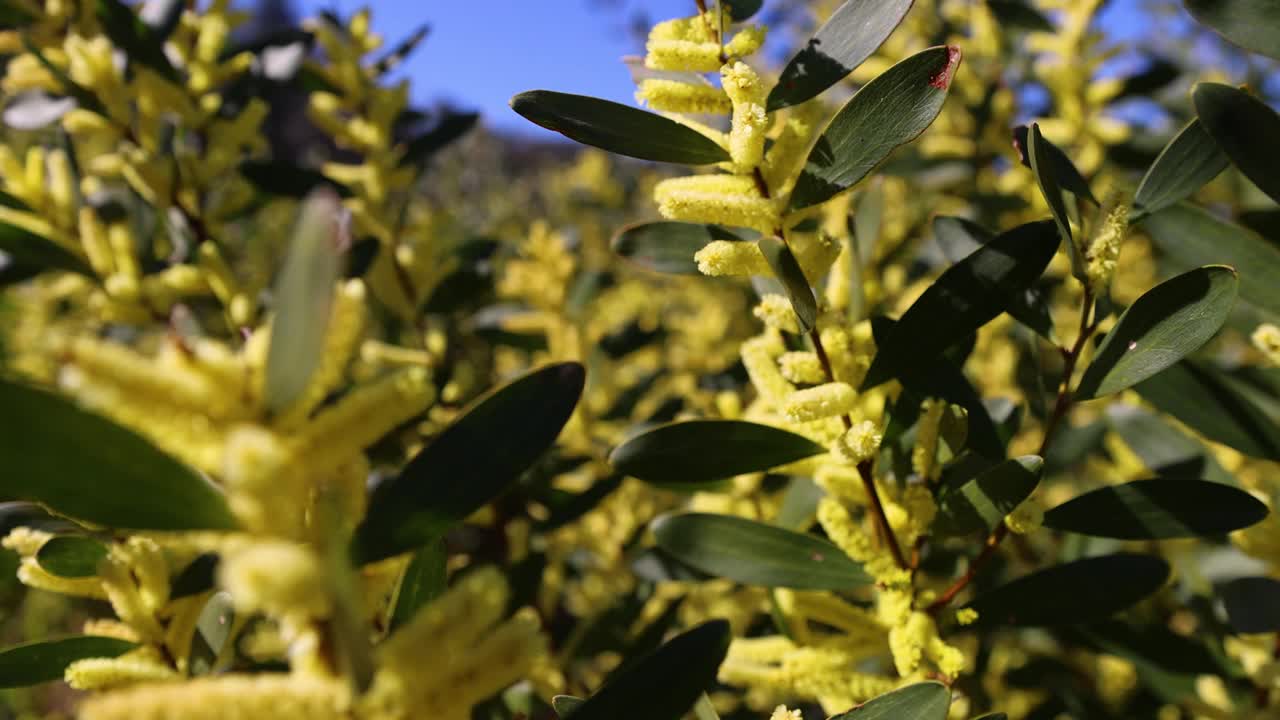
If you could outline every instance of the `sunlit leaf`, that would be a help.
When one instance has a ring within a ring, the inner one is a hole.
[[[938,499],[938,514],[930,531],[937,535],[948,536],[979,532],[990,532],[1032,492],[1038,484],[1044,463],[1040,456],[1028,455],[1013,459],[1006,460],[988,469],[957,488],[944,492]]]
[[[1134,205],[1144,214],[1158,211],[1188,197],[1210,181],[1228,166],[1228,159],[1198,119],[1193,119],[1165,147],[1142,179],[1134,198]]]
[[[851,711],[835,716],[831,720],[946,720],[950,703],[950,692],[946,686],[937,682],[922,682],[909,685],[872,699],[859,705]]]

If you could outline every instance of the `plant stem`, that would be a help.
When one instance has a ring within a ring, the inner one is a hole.
[[[1063,375],[1054,407],[1046,423],[1043,437],[1037,454],[1043,458],[1049,447],[1054,434],[1073,404],[1072,379],[1076,365],[1087,341],[1097,328],[1097,319],[1094,315],[1095,305],[1091,290],[1086,286],[1084,293],[1079,332],[1075,341],[1070,349],[1060,348],[1064,357]],[[936,614],[946,607],[956,596],[969,585],[981,568],[985,566],[998,546],[1009,533],[1009,526],[1002,520],[988,538],[979,554],[970,564],[965,574],[948,587],[927,609],[929,613]]]

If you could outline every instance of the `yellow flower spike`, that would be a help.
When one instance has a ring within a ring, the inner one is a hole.
[[[777,137],[765,156],[761,169],[768,186],[777,194],[782,195],[790,191],[789,184],[793,182],[798,168],[807,155],[807,151],[816,131],[823,112],[822,104],[817,101],[809,101],[790,109],[788,117]]]
[[[75,183],[71,170],[70,162],[67,153],[61,149],[56,149],[49,152],[47,160],[48,170],[48,194],[52,211],[60,221],[58,224],[63,225],[70,219],[75,208]]]
[[[660,213],[667,219],[752,228],[764,233],[773,233],[780,221],[777,201],[762,197],[753,179],[746,176],[722,175],[698,175],[664,180],[655,185],[654,196]]]
[[[87,635],[110,637],[137,643],[141,641],[137,633],[127,625],[116,620],[110,619],[91,619],[85,621],[82,627],[82,634]]]
[[[722,66],[721,48],[712,34],[708,25],[700,15],[690,18],[678,18],[658,23],[651,29],[646,45],[645,65],[651,69],[662,70],[700,72],[714,72]]]
[[[211,242],[201,243],[198,253],[198,264],[205,274],[205,280],[215,295],[222,303],[227,304],[239,289],[239,285],[216,244]]]
[[[870,354],[861,349],[860,343],[858,352],[854,351],[853,340],[847,330],[842,326],[830,323],[830,316],[824,316],[819,319],[819,334],[827,353],[836,380],[856,387],[860,385],[870,364]]]
[[[770,720],[804,720],[800,710],[790,710],[784,705],[779,705],[772,713]]]
[[[758,166],[763,159],[765,135],[769,124],[769,117],[765,108],[767,92],[758,74],[743,61],[724,65],[721,71],[722,86],[732,103],[732,122],[729,134],[729,152],[738,172],[749,172]]]
[[[763,26],[747,26],[732,37],[726,44],[726,53],[732,57],[744,57],[754,54],[763,46],[767,36],[767,28]]]
[[[791,382],[801,384],[816,384],[825,381],[825,372],[816,354],[807,351],[785,352],[779,359],[779,366],[781,374]],[[794,312],[791,316],[794,320]]]
[[[871,460],[879,449],[883,436],[876,424],[869,420],[863,420],[854,424],[848,431],[843,434],[832,449],[833,453],[847,464],[855,466],[865,461]],[[866,492],[859,492],[858,497],[864,497]]]
[[[319,558],[305,546],[284,541],[260,539],[226,552],[218,569],[218,583],[231,594],[237,609],[247,613],[262,612],[278,617],[297,613],[312,618],[326,618],[330,612],[330,595],[326,590]]]
[[[119,548],[113,548],[111,553],[99,565],[98,571],[102,587],[117,617],[135,629],[143,639],[149,642],[157,642],[163,639],[164,632],[153,611],[144,599],[135,580],[127,557],[122,557]]]
[[[800,332],[799,320],[796,315],[789,299],[782,295],[771,293],[764,295],[753,310],[753,314],[769,328],[795,334]]]
[[[870,640],[874,643],[883,642],[887,628],[879,621],[875,613],[855,606],[832,594],[813,592],[796,592],[794,600],[796,611],[808,618],[840,630],[845,634],[843,640],[851,642],[859,639]]]
[[[107,599],[107,595],[99,579],[95,577],[79,578],[65,578],[53,575],[44,570],[34,558],[24,558],[20,563],[17,573],[18,580],[27,586],[65,595],[103,600]]]
[[[770,275],[772,271],[756,243],[716,240],[709,243],[697,252],[694,257],[700,272],[709,276],[737,276]]]
[[[192,643],[197,632],[197,624],[211,595],[210,591],[175,599],[166,609],[167,621],[163,643],[174,658],[179,672],[187,673]]]
[[[912,450],[912,469],[919,476],[929,481],[935,481],[942,470],[937,461],[937,455],[941,420],[947,404],[944,400],[929,397],[921,404],[921,415],[917,425],[916,441]]]
[[[865,490],[859,473],[853,465],[830,463],[825,463],[818,467],[814,475],[814,481],[830,495],[842,501],[853,504],[861,504],[867,502]]]
[[[35,145],[27,150],[22,178],[22,182],[28,198],[32,201],[33,210],[40,211],[45,210],[44,193],[46,169],[46,154],[43,147]]]
[[[233,512],[246,528],[269,535],[284,537],[301,537],[307,501],[306,481],[294,448],[281,437],[267,429],[252,425],[244,425],[227,432],[223,453],[223,479],[227,487],[229,504]]]
[[[767,403],[778,404],[795,391],[795,387],[782,376],[775,360],[782,352],[780,339],[776,334],[762,336],[746,341],[741,347],[741,355],[744,366],[757,392]]]
[[[1252,345],[1261,352],[1272,365],[1280,365],[1280,327],[1270,323],[1262,323],[1249,335]]]
[[[1115,274],[1121,245],[1128,231],[1129,202],[1127,196],[1114,192],[1109,194],[1103,206],[1099,211],[1100,223],[1083,250],[1085,269],[1091,289],[1096,296],[1103,295]]]
[[[464,648],[472,646],[485,630],[499,620],[509,598],[509,590],[506,581],[494,567],[484,567],[469,573],[440,597],[422,609],[406,624],[400,628],[379,647],[378,651],[384,665],[410,671],[428,648],[439,657],[452,657],[444,651],[461,652]]]
[[[174,681],[181,679],[181,675],[167,664],[153,650],[148,653],[133,652],[114,658],[89,658],[76,661],[68,665],[64,673],[64,680],[72,688],[78,690],[103,690],[140,683]]]
[[[163,684],[146,684],[92,696],[84,701],[79,708],[79,719],[84,720],[224,720],[231,717],[248,718],[272,718],[276,720],[345,720],[349,718],[350,692],[346,683],[329,678],[273,673],[255,675],[230,675],[196,678],[183,683]]]
[[[924,659],[926,648],[931,640],[936,638],[936,628],[931,617],[927,613],[916,611],[910,614],[904,623],[891,628],[889,632],[889,647],[899,676],[907,677],[918,671]]]
[[[24,526],[19,526],[14,528],[0,541],[0,545],[17,553],[24,558],[35,556],[44,544],[53,537],[53,533]]]
[[[170,594],[169,569],[164,553],[154,540],[140,536],[134,536],[127,539],[124,545],[114,547],[113,552],[119,551],[122,558],[128,565],[137,582],[139,596],[148,610],[154,614],[161,612],[168,603]]]
[[[640,81],[636,96],[637,101],[648,104],[652,109],[662,112],[701,114],[726,114],[732,111],[733,107],[729,97],[722,89],[707,85],[660,78],[647,78]]]
[[[857,391],[850,385],[840,382],[832,382],[794,392],[785,398],[782,405],[782,411],[785,417],[792,422],[807,422],[845,414],[854,409],[857,401]]]
[[[962,626],[967,626],[976,622],[979,616],[977,611],[967,607],[956,610],[955,615],[956,623]]]
[[[899,568],[887,548],[879,547],[867,533],[855,523],[841,503],[829,496],[819,501],[817,518],[830,539],[853,559],[861,562],[866,570],[880,583],[889,586],[902,585],[910,582],[910,573],[906,570]],[[906,608],[910,607],[911,599],[908,593],[900,593],[906,595]],[[882,601],[892,593],[886,591],[879,594]],[[882,620],[891,623],[881,614]]]

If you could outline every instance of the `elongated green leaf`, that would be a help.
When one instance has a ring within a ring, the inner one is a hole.
[[[766,107],[769,112],[801,103],[815,97],[847,76],[880,47],[901,21],[912,5],[912,0],[883,0],[879,2],[867,2],[863,0],[847,0],[835,10],[825,24],[816,31],[805,47],[789,60],[767,100]]]
[[[658,221],[635,224],[621,228],[613,238],[611,244],[613,251],[635,264],[652,271],[673,274],[700,275],[694,257],[695,253],[714,240],[739,240],[735,235],[718,227],[693,223],[666,221]]]
[[[1180,272],[1208,264],[1221,263],[1235,268],[1240,277],[1240,303],[1261,318],[1280,319],[1280,284],[1274,280],[1280,276],[1280,247],[1271,244],[1251,231],[1237,225],[1218,219],[1204,209],[1185,203],[1179,203],[1152,214],[1142,220],[1142,227],[1161,251],[1162,259]]]
[[[380,484],[372,495],[364,522],[357,528],[353,550],[358,562],[370,562],[422,547],[502,493],[553,444],[578,403],[585,381],[585,368],[576,362],[548,365],[523,375],[482,398],[414,457],[400,474]]]
[[[1115,327],[1107,335],[1081,380],[1076,393],[1078,399],[1092,399],[1124,390],[1160,372],[1201,347],[1214,336],[1225,322],[1236,297],[1239,283],[1234,269],[1223,266],[1207,266],[1183,274],[1162,283],[1140,297],[1120,317]]]
[[[728,478],[745,473],[763,471],[826,452],[826,448],[802,436],[774,427],[739,420],[693,420],[665,425],[649,430],[627,440],[610,454],[609,463],[619,471],[655,484],[673,486],[700,484]]]
[[[65,270],[91,277],[95,275],[85,260],[53,241],[12,225],[0,222],[0,251],[8,255],[11,260],[23,266],[44,270],[48,269]]]
[[[1204,364],[1185,359],[1134,387],[1136,391],[1160,410],[1168,413],[1210,439],[1224,444],[1250,456],[1280,462],[1280,426],[1261,409],[1234,388],[1225,374]]]
[[[996,236],[978,224],[963,218],[948,216],[936,216],[933,223],[935,237],[948,260],[958,262],[992,240]],[[1040,289],[1033,285],[1013,292],[1006,299],[1006,310],[1014,318],[1043,337],[1052,340],[1054,335],[1048,300]]]
[[[1043,138],[1037,124],[1033,124],[1027,134],[1026,153],[1030,166],[1058,228],[1059,233],[1066,246],[1072,269],[1072,275],[1083,282],[1088,282],[1082,254],[1075,244],[1059,175],[1056,171],[1055,156],[1050,148],[1057,148]]]
[[[1217,536],[1250,526],[1262,520],[1268,513],[1266,505],[1249,494],[1234,487],[1204,480],[1156,478],[1100,488],[1076,497],[1048,511],[1044,517],[1044,524],[1055,529],[1095,536],[1130,540]]]
[[[820,590],[842,590],[865,584],[872,581],[858,563],[851,560],[838,548],[826,540],[767,524],[727,515],[690,513],[659,517],[652,525],[659,547],[681,562],[701,571],[749,585]]]
[[[1280,580],[1267,577],[1246,577],[1232,580],[1217,587],[1217,594],[1223,601],[1230,624],[1238,633],[1263,633],[1280,631]]]
[[[836,716],[831,720],[943,720],[947,718],[950,701],[950,692],[946,686],[937,682],[922,682],[906,686],[872,699],[843,714]]]
[[[728,19],[735,23],[744,21],[750,18],[760,10],[763,5],[763,0],[718,0],[719,6],[726,12]]]
[[[1033,129],[1026,126],[1014,127],[1014,144],[1023,165],[1033,169],[1038,166],[1045,169],[1059,188],[1096,204],[1098,203],[1086,180],[1065,152],[1039,134],[1038,126],[1032,125],[1035,130],[1040,162],[1036,165],[1030,149],[1030,136]]]
[[[1197,20],[1207,25],[1231,42],[1246,49],[1280,59],[1280,0],[1184,0],[1186,7]]]
[[[978,612],[977,624],[981,626],[1004,625],[1067,625],[1104,619],[1135,604],[1160,589],[1168,579],[1170,568],[1162,558],[1132,553],[1115,554],[1091,557],[1050,567],[1019,578],[979,596],[968,606]]]
[[[68,665],[78,660],[89,658],[113,658],[123,654],[136,647],[135,643],[110,637],[88,636],[77,636],[51,641],[33,642],[10,647],[0,651],[0,687],[7,688],[24,687],[62,679]]]
[[[943,494],[939,499],[938,513],[930,531],[937,535],[949,536],[980,532],[990,532],[1032,492],[1038,484],[1044,464],[1040,456],[1029,455],[1003,461],[960,486]]]
[[[97,16],[104,30],[114,45],[124,51],[130,60],[146,66],[156,72],[165,79],[180,85],[183,81],[165,53],[162,38],[150,27],[137,17],[131,9],[119,0],[97,0]]]
[[[1217,461],[1202,443],[1172,426],[1159,416],[1144,409],[1124,404],[1113,404],[1107,408],[1105,425],[1110,426],[1151,471],[1157,474],[1168,476],[1197,478],[1230,485],[1236,482]]]
[[[559,718],[563,720],[585,703],[583,699],[575,696],[567,695],[557,695],[552,698],[552,705]]]
[[[758,241],[758,246],[775,274],[782,284],[798,319],[801,333],[807,333],[817,321],[817,302],[813,291],[799,263],[785,242],[775,236],[765,236]]]
[[[510,104],[515,111],[532,122],[581,143],[597,147],[617,154],[654,161],[701,165],[729,160],[729,153],[710,139],[689,127],[662,116],[603,99],[544,90],[522,92],[513,97]]]
[[[855,185],[895,149],[919,136],[932,122],[940,111],[954,74],[961,60],[961,51],[955,46],[940,46],[924,50],[898,63],[860,89],[836,115],[811,151],[791,196],[790,205],[794,210],[820,203]]]
[[[711,620],[682,633],[638,661],[571,712],[571,716],[577,720],[679,720],[714,683],[720,665],[727,653],[731,635],[729,623],[724,620]]]
[[[218,555],[211,553],[206,553],[198,556],[174,578],[170,595],[171,599],[176,599],[201,594],[210,590],[215,586],[215,577],[220,561]]]
[[[1188,197],[1219,174],[1228,166],[1228,159],[1198,119],[1192,119],[1165,147],[1143,177],[1134,198],[1134,205],[1144,213],[1151,213],[1172,205]]]
[[[1238,168],[1262,191],[1280,204],[1280,168],[1274,161],[1274,154],[1267,151],[1280,135],[1280,115],[1257,98],[1239,89],[1226,85],[1206,82],[1197,84],[1192,95],[1198,118],[1216,143]],[[1280,36],[1280,2],[1272,0],[1276,7],[1277,22],[1271,29],[1271,36]]]
[[[1037,10],[1029,5],[1027,0],[986,0],[986,4],[999,23],[1006,28],[1016,30],[1043,32],[1054,32],[1055,28],[1052,22]]]
[[[96,575],[99,563],[108,555],[108,548],[96,539],[83,536],[65,535],[52,538],[42,545],[36,556],[37,561],[42,568],[51,574],[62,577],[87,577]]]
[[[428,604],[442,594],[447,585],[447,551],[443,540],[439,539],[426,544],[414,554],[401,579],[389,625],[392,632],[409,621],[420,608]]]
[[[138,435],[102,417],[82,410],[69,400],[50,392],[2,380],[0,384],[0,464],[0,496],[39,502],[64,515],[113,528],[165,530],[208,529],[235,529],[236,523],[221,492],[199,474],[160,451]]]
[[[415,166],[421,168],[437,152],[457,140],[471,130],[479,119],[479,113],[463,113],[449,112],[433,127],[410,141],[400,162],[400,166]]]
[[[289,407],[307,387],[312,374],[322,360],[336,282],[341,274],[341,255],[343,224],[340,217],[341,205],[336,194],[324,188],[311,193],[302,205],[290,245],[289,253],[275,291],[275,317],[272,324],[265,374],[264,403],[269,412],[280,412]]]
[[[862,385],[864,390],[911,372],[938,357],[940,353],[990,321],[1007,308],[1009,296],[1030,286],[1044,271],[1056,250],[1058,241],[1051,223],[1042,221],[1020,226],[1000,235],[945,271],[911,306],[888,333],[883,343],[877,341],[878,349]]]

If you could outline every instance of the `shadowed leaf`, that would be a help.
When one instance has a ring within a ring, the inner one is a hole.
[[[28,643],[10,647],[0,651],[0,687],[7,688],[24,687],[63,679],[67,666],[76,661],[88,658],[115,658],[137,647],[135,643],[110,637],[88,636],[78,636],[58,640]]]
[[[1104,619],[1133,605],[1160,589],[1169,577],[1170,568],[1164,560],[1153,556],[1128,553],[1091,557],[1050,567],[1019,578],[979,596],[967,606],[978,612],[978,626],[1009,625],[1032,626],[1043,625],[1067,625]]]
[[[1044,463],[1039,456],[1028,455],[1014,459],[1006,460],[988,469],[959,487],[942,494],[938,502],[938,514],[930,531],[940,536],[948,536],[991,531],[1011,512],[1034,491],[1039,482]]]
[[[1198,118],[1216,143],[1237,168],[1259,188],[1280,204],[1280,168],[1275,161],[1274,153],[1268,151],[1280,135],[1280,115],[1259,99],[1239,89],[1227,85],[1206,82],[1195,85],[1192,95]],[[1276,22],[1271,31],[1272,36],[1280,37],[1280,1],[1270,0],[1276,7]],[[1280,40],[1276,44],[1280,49]]]
[[[1217,536],[1250,526],[1262,520],[1268,513],[1267,506],[1249,494],[1229,485],[1201,480],[1155,478],[1099,488],[1076,497],[1046,512],[1043,524],[1055,529],[1095,536],[1130,540]]]
[[[745,421],[708,419],[679,422],[653,428],[627,440],[611,453],[608,461],[618,471],[655,484],[670,486],[698,485],[747,473],[764,471],[826,452],[826,448],[804,437],[782,429]]]

